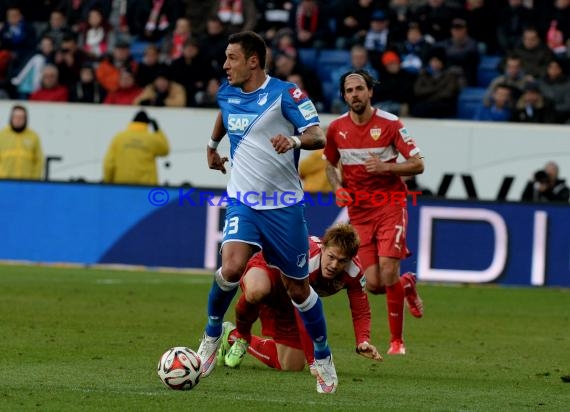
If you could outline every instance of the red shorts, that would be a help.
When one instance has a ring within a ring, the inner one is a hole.
[[[259,307],[260,312],[259,315],[262,331],[262,335],[270,337],[274,339],[276,343],[282,344],[297,349],[302,349],[301,340],[297,326],[295,315],[294,308],[281,279],[281,274],[279,269],[269,267],[263,258],[262,254],[258,253],[249,261],[245,271],[253,267],[260,268],[265,270],[271,282],[271,293]]]
[[[389,208],[383,208],[382,213],[378,215],[371,221],[360,223],[351,223],[359,235],[361,242],[358,255],[364,269],[374,264],[378,264],[378,257],[390,257],[399,259],[403,259],[411,255],[406,245],[406,235],[408,214],[406,208],[394,207]]]

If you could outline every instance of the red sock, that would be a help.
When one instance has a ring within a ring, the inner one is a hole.
[[[244,294],[242,294],[239,299],[235,306],[236,320],[236,326],[238,334],[242,337],[249,342],[251,338],[251,331],[253,323],[258,319],[259,315],[259,310],[258,305],[254,304],[250,304],[246,299]]]
[[[404,289],[401,282],[398,282],[393,285],[386,287],[387,303],[388,314],[391,337],[391,341],[396,340],[402,340],[403,322],[404,294]]]
[[[248,347],[247,352],[265,364],[270,367],[281,371],[281,366],[279,360],[275,341],[272,339],[266,339],[258,337],[259,336],[252,335]]]

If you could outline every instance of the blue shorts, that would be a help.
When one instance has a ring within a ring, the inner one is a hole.
[[[226,210],[222,247],[225,243],[237,241],[248,243],[262,249],[264,257],[267,263],[280,269],[286,276],[302,280],[308,276],[308,252],[309,248],[307,227],[304,214],[304,206],[301,204],[275,209],[258,210],[237,202],[237,204],[230,203]]]

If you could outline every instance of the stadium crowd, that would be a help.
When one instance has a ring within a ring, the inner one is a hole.
[[[367,68],[379,82],[375,87],[375,103],[397,114],[429,118],[469,118],[482,120],[548,123],[567,123],[570,118],[570,46],[570,0],[535,1],[531,0],[303,0],[281,1],[227,0],[18,0],[1,0],[0,8],[0,95],[4,98],[40,101],[121,104],[186,107],[215,107],[217,90],[224,75],[222,68],[227,35],[238,31],[251,29],[261,33],[271,47],[267,70],[272,75],[295,82],[308,93],[321,111],[338,113],[346,109],[338,94],[338,74],[351,69]],[[467,115],[460,108],[465,90],[488,90]],[[514,73],[511,69],[513,58],[520,66]],[[486,73],[483,65],[490,61],[494,62]]]

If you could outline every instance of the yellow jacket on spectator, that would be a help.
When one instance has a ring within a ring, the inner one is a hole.
[[[312,151],[310,155],[303,159],[299,164],[299,172],[303,185],[304,192],[329,192],[333,190],[326,176],[326,160],[323,159],[323,149]]]
[[[170,149],[167,138],[161,130],[154,132],[149,131],[147,122],[134,122],[129,124],[126,130],[117,134],[113,139],[104,160],[104,183],[157,185],[158,177],[156,165],[156,157],[168,155]]]
[[[0,131],[0,178],[17,179],[30,179],[39,180],[42,176],[44,161],[44,157],[39,137],[35,132],[28,128],[19,133],[15,132],[9,125]]]

